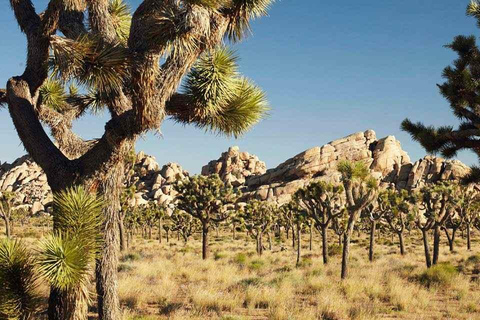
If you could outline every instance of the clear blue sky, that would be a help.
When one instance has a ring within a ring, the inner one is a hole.
[[[307,148],[326,143],[354,132],[373,128],[379,137],[395,135],[414,161],[425,155],[424,150],[399,129],[400,122],[407,117],[436,125],[456,123],[445,100],[439,94],[436,84],[442,82],[441,75],[443,68],[452,62],[455,56],[451,51],[442,47],[459,34],[478,34],[474,19],[464,16],[468,0],[409,0],[357,1],[281,0],[274,5],[269,16],[254,23],[254,35],[235,47],[241,58],[241,71],[251,78],[267,92],[272,107],[271,116],[239,140],[219,137],[194,128],[184,127],[168,121],[162,126],[162,136],[149,134],[139,141],[136,148],[154,156],[160,164],[172,161],[178,162],[190,172],[198,172],[202,166],[232,145],[239,145],[241,149],[256,154],[271,168]],[[0,24],[3,30],[0,51],[0,86],[4,87],[8,77],[22,73],[25,57],[25,38],[19,31],[7,1],[2,1],[0,8]],[[16,134],[7,111],[3,109],[0,113],[0,161],[11,161],[25,153]],[[98,136],[103,132],[104,118],[89,117],[75,124],[77,132],[88,138]],[[470,152],[459,154],[459,159],[469,164],[475,163],[476,159]],[[48,1],[33,1],[38,9],[43,9]],[[128,0],[132,7],[136,7],[140,0]]]

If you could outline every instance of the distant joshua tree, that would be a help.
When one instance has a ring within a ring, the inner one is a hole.
[[[375,201],[377,194],[378,185],[376,180],[370,177],[369,170],[363,162],[357,162],[353,163],[345,160],[340,162],[338,165],[338,170],[342,176],[342,182],[344,186],[344,190],[346,197],[346,206],[348,214],[348,221],[343,238],[343,246],[342,263],[341,278],[344,279],[348,276],[348,268],[349,248],[356,221],[360,218],[361,213],[364,209]]]
[[[256,241],[256,250],[258,255],[262,255],[263,251],[263,237],[265,233],[269,231],[270,228],[273,224],[276,214],[278,210],[275,205],[264,201],[254,200],[250,200],[247,204],[242,210],[240,214],[240,218],[246,229]]]
[[[331,222],[345,213],[345,206],[343,198],[343,186],[336,186],[330,183],[322,182],[313,182],[307,186],[298,190],[294,195],[293,198],[296,203],[305,210],[307,217],[314,221],[313,225],[318,229],[322,236],[322,251],[324,264],[328,264],[328,248],[327,231]]]
[[[0,194],[0,219],[4,220],[5,226],[5,233],[8,239],[11,237],[11,227],[12,219],[15,208],[15,203],[16,199],[15,198],[16,196],[14,192],[2,191]]]
[[[208,237],[210,228],[214,225],[227,220],[233,212],[231,206],[239,199],[239,194],[235,192],[231,185],[225,185],[218,175],[206,176],[199,175],[187,178],[182,181],[178,181],[174,188],[178,193],[176,206],[180,210],[182,210],[199,220],[202,225],[202,259],[207,259],[208,253]]]

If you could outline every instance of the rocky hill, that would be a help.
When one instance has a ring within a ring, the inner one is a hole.
[[[296,190],[314,180],[325,180],[333,182],[340,182],[340,177],[335,168],[340,160],[364,161],[370,168],[373,176],[379,180],[382,186],[393,185],[398,188],[416,189],[428,183],[446,180],[457,180],[470,171],[469,167],[457,160],[445,160],[440,158],[429,156],[412,163],[407,153],[402,149],[399,141],[393,135],[378,140],[374,131],[368,130],[350,135],[322,146],[309,149],[287,160],[275,168],[267,170],[264,162],[260,161],[258,157],[247,152],[241,152],[238,147],[232,147],[216,160],[212,160],[202,168],[202,174],[206,175],[216,173],[225,181],[241,189],[248,196],[279,203],[287,202]],[[160,167],[155,158],[140,152],[137,156],[133,177],[129,180],[131,184],[135,184],[137,190],[131,206],[144,204],[148,201],[171,202],[175,196],[172,184],[177,180],[189,175],[179,164],[169,163]],[[16,191],[18,203],[30,208],[34,213],[44,210],[44,205],[53,199],[46,181],[46,177],[41,170],[27,155],[10,164],[6,163],[0,165],[0,190]]]

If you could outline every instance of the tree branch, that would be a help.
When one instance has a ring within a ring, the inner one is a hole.
[[[17,21],[21,29],[25,34],[29,34],[35,31],[40,26],[41,22],[40,18],[35,11],[35,8],[30,0],[10,0],[10,4],[14,12]]]
[[[70,168],[70,162],[65,156],[52,142],[44,130],[38,119],[33,106],[28,83],[24,79],[16,77],[9,80],[7,86],[9,111],[18,134],[28,152],[36,162],[40,165],[47,175],[51,187],[55,189],[59,186],[64,186],[69,183],[65,178],[68,174]]]

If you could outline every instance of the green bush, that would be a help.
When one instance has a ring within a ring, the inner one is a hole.
[[[236,263],[242,266],[244,266],[246,263],[247,259],[247,255],[243,253],[238,253],[234,256],[233,261]]]
[[[122,262],[137,261],[141,259],[141,258],[140,254],[136,253],[129,253],[124,255],[120,258],[121,263]]]
[[[438,286],[447,286],[452,283],[455,277],[458,273],[456,267],[449,263],[440,263],[428,269],[422,273],[419,277],[420,282],[427,287]]]
[[[218,260],[222,259],[226,257],[226,254],[225,253],[215,252],[214,255],[214,260]]]
[[[264,266],[265,262],[263,260],[255,259],[250,262],[249,267],[252,270],[259,270]]]

